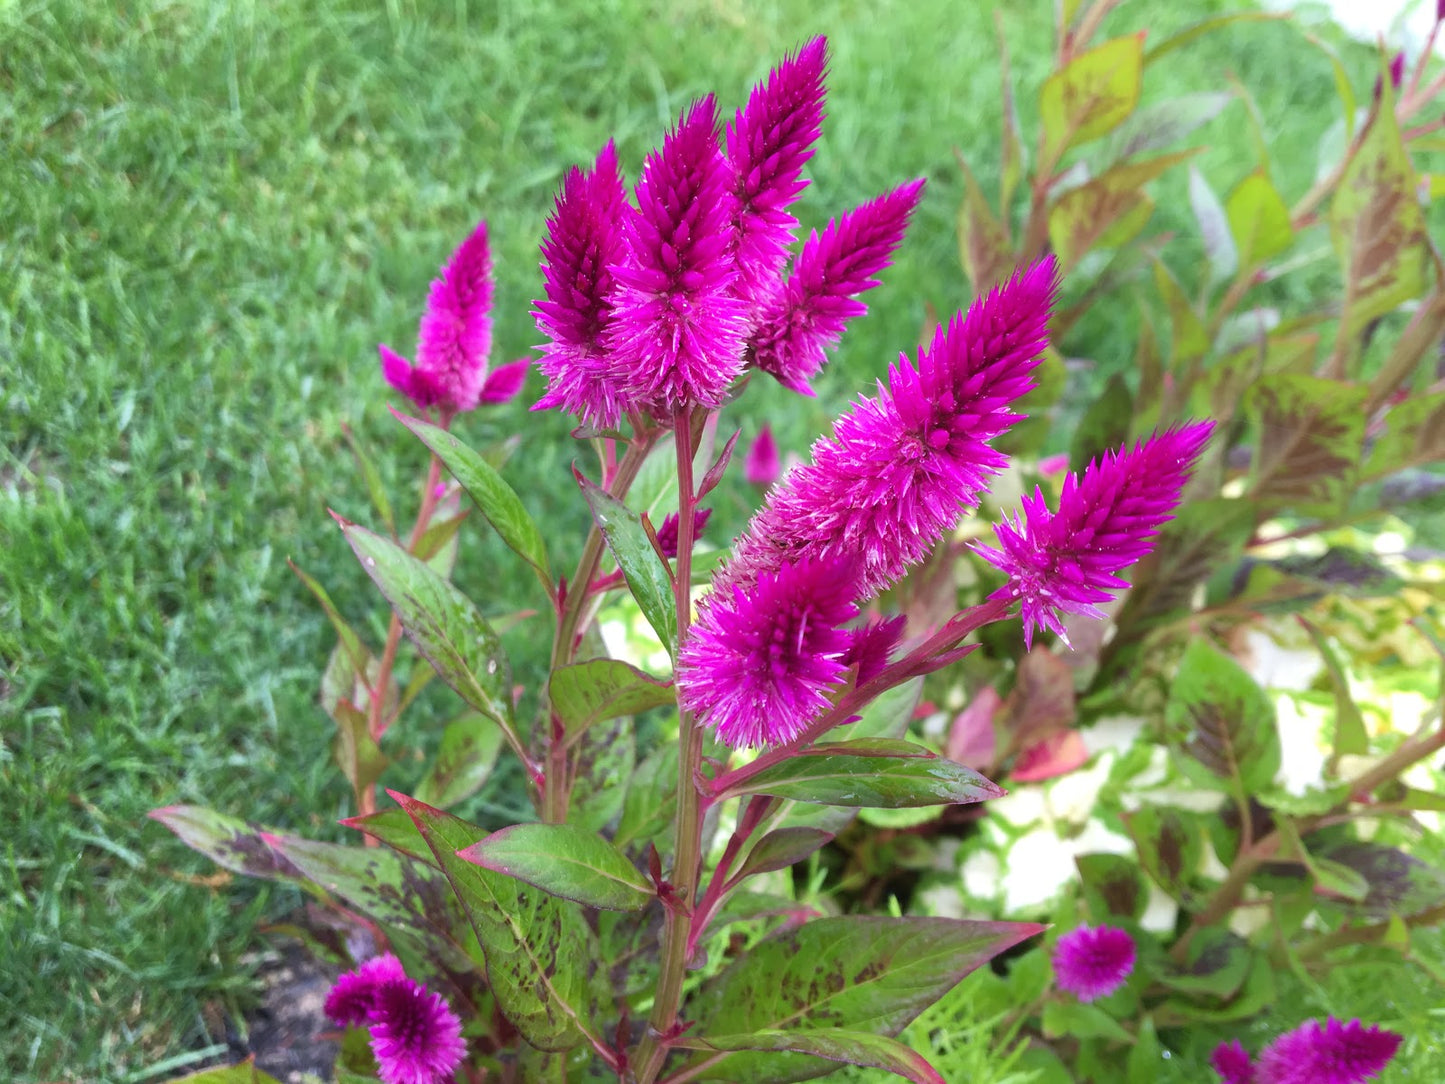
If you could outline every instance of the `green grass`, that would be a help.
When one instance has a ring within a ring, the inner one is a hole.
[[[614,135],[630,174],[688,99],[715,88],[729,111],[784,49],[822,31],[833,39],[830,115],[803,215],[810,226],[915,174],[932,182],[902,256],[810,402],[760,385],[738,413],[747,429],[771,417],[786,448],[801,450],[843,401],[916,339],[929,305],[946,314],[968,298],[954,248],[953,213],[961,188],[951,148],[962,146],[988,185],[996,177],[999,92],[990,19],[980,5],[902,4],[881,20],[871,4],[829,2],[601,4],[295,0],[201,3],[0,0],[0,690],[0,794],[7,823],[0,852],[0,1076],[20,1080],[127,1081],[150,1063],[212,1045],[218,1016],[245,1003],[258,923],[297,901],[251,884],[196,884],[213,871],[143,816],[154,805],[197,801],[311,834],[334,835],[350,799],[329,762],[330,727],[314,698],[331,635],[284,560],[295,557],[380,639],[375,599],[324,512],[371,518],[338,430],[348,421],[375,451],[400,498],[422,458],[386,414],[374,343],[410,350],[428,277],[478,216],[489,219],[498,267],[497,356],[514,357],[537,340],[526,309],[539,290],[536,245],[560,175]],[[1315,140],[1335,108],[1329,71],[1283,27],[1222,33],[1147,77],[1149,98],[1214,87],[1230,67],[1257,93],[1285,192],[1296,196],[1309,182]],[[569,491],[565,419],[527,413],[523,403],[464,421],[462,434],[479,443],[520,431],[527,441],[507,471],[547,527],[559,567],[569,567],[585,516]],[[524,577],[495,576],[500,544],[469,534],[457,580],[496,613],[534,604]],[[1043,1],[1004,16],[1020,87],[1035,86],[1044,68],[1049,31]],[[1071,351],[1115,365],[1132,353],[1119,313],[1102,310],[1083,325]],[[1237,119],[1218,120],[1202,134],[1218,144],[1202,161],[1223,188],[1250,167]],[[1165,34],[1187,15],[1166,0],[1135,0],[1110,25]],[[536,685],[539,645],[524,629],[512,642],[520,679]],[[1160,221],[1183,231],[1189,221],[1175,186]],[[439,691],[417,723],[448,709]],[[737,507],[719,517],[719,534],[739,524]]]

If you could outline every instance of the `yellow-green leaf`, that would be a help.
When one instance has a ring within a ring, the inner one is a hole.
[[[1043,161],[1051,167],[1065,150],[1104,135],[1122,123],[1137,106],[1140,94],[1143,58],[1143,37],[1142,33],[1110,40],[1074,57],[1064,69],[1050,76],[1041,89],[1039,101],[1044,134]]]
[[[1226,203],[1226,213],[1241,267],[1253,267],[1265,262],[1289,248],[1293,240],[1289,209],[1267,175],[1261,170],[1248,175],[1231,193]]]

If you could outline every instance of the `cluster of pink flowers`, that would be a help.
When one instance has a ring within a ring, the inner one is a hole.
[[[377,1062],[379,1075],[384,1084],[448,1084],[465,1054],[460,1021],[441,995],[427,990],[424,984],[409,979],[397,957],[388,954],[370,959],[356,969],[341,975],[325,1001],[325,1013],[340,1027],[369,1027],[371,1047]]]
[[[1256,1063],[1237,1040],[1222,1044],[1213,1053],[1211,1065],[1225,1084],[1361,1084],[1378,1076],[1395,1054],[1402,1040],[1401,1035],[1376,1026],[1365,1026],[1357,1019],[1344,1023],[1331,1016],[1323,1025],[1315,1019],[1279,1036],[1262,1051]]]

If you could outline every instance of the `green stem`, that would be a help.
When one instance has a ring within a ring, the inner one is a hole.
[[[695,779],[701,764],[703,733],[691,712],[680,709],[680,750],[677,785],[677,819],[671,883],[674,898],[666,908],[658,986],[648,1027],[637,1052],[638,1084],[653,1084],[662,1068],[669,1050],[666,1040],[677,1022],[686,969],[694,899],[700,877],[701,843],[701,802]],[[690,408],[684,407],[675,414],[674,425],[679,491],[678,552],[674,587],[677,617],[677,644],[683,643],[691,623],[690,556],[694,540],[696,500],[693,477],[693,455]]]

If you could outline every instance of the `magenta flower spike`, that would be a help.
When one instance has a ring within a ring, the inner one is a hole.
[[[1035,630],[1050,629],[1067,643],[1063,613],[1103,617],[1098,607],[1128,583],[1117,575],[1151,551],[1160,527],[1171,518],[1197,460],[1212,434],[1213,422],[1201,422],[1157,434],[1129,449],[1089,463],[1081,480],[1073,473],[1066,478],[1056,513],[1050,512],[1041,490],[1023,500],[1023,514],[998,524],[999,549],[975,543],[974,550],[1009,576],[1009,582],[991,597],[1020,600],[1026,645],[1030,647]]]
[[[744,473],[746,481],[750,484],[764,487],[772,484],[780,474],[781,468],[778,448],[769,425],[765,423],[751,444],[744,462]]]
[[[613,314],[604,338],[616,356],[612,365],[626,392],[664,415],[691,403],[711,409],[721,406],[734,379],[741,373],[747,324],[745,302],[735,294],[736,262],[729,253],[737,203],[731,187],[732,176],[718,146],[715,101],[709,96],[694,104],[664,141],[662,149],[649,155],[636,190],[637,207],[623,206],[625,255],[614,271]]]
[[[754,87],[746,107],[738,111],[726,131],[727,157],[734,174],[734,193],[737,200],[735,245],[739,277],[736,290],[755,307],[772,291],[787,259],[797,221],[787,210],[808,184],[801,175],[822,129],[827,39],[816,37],[773,69],[765,82]]]
[[[679,652],[677,678],[680,705],[714,728],[719,738],[733,748],[784,744],[795,738],[828,706],[831,692],[840,687],[848,672],[844,657],[853,642],[852,634],[841,627],[856,616],[853,582],[846,558],[819,559],[805,558],[762,575],[754,587],[715,591],[702,602],[697,620]]]
[[[1261,1052],[1255,1071],[1255,1084],[1358,1084],[1375,1078],[1395,1055],[1402,1040],[1400,1035],[1376,1026],[1366,1027],[1358,1019],[1343,1023],[1331,1016],[1324,1025],[1312,1020],[1277,1038]]]
[[[542,245],[545,300],[535,301],[533,313],[538,329],[546,336],[539,367],[550,383],[547,391],[532,409],[557,408],[574,414],[586,424],[606,429],[615,427],[632,404],[624,392],[604,336],[612,319],[613,267],[623,258],[622,212],[627,197],[611,141],[600,152],[591,172],[573,168],[567,175],[547,223],[547,236]]]
[[[400,962],[394,955],[386,954],[368,960],[352,971],[341,974],[326,998],[324,1009],[327,1016],[337,1024],[344,1027],[358,1026],[365,1023],[372,1006],[376,989],[388,982],[405,980],[406,976]]]
[[[723,592],[736,583],[747,587],[786,560],[848,556],[857,558],[857,599],[870,597],[898,580],[909,566],[925,558],[1007,462],[989,443],[1020,417],[1009,406],[1033,387],[1032,373],[1046,345],[1049,315],[1056,288],[1054,260],[1046,258],[974,303],[942,327],[911,364],[903,355],[889,370],[888,386],[879,385],[877,397],[862,397],[836,422],[834,435],[814,442],[811,462],[794,469],[770,491],[762,508],[736,543],[732,560],[720,571],[714,587]]]
[[[1224,1084],[1252,1084],[1254,1066],[1250,1056],[1238,1040],[1218,1044],[1211,1056],[1210,1064]]]
[[[657,530],[658,545],[665,557],[674,558],[678,557],[680,520],[677,513],[670,513],[665,516],[662,524]],[[702,507],[695,510],[693,531],[695,540],[700,537],[712,513],[712,507]]]
[[[485,405],[497,405],[510,401],[522,390],[530,363],[530,359],[522,358],[489,371],[481,391],[479,401]]]
[[[1085,926],[1071,931],[1060,938],[1054,950],[1053,965],[1058,987],[1075,995],[1080,1001],[1091,1002],[1113,993],[1122,986],[1133,969],[1136,956],[1136,947],[1132,938],[1125,930],[1115,927],[1103,926],[1094,928]]]
[[[445,1084],[453,1079],[453,1074],[465,1055],[465,1043],[461,1036],[461,1022],[440,994],[428,991],[424,985],[406,978],[384,984],[377,989],[370,1015],[371,1045],[377,1061],[379,1078],[386,1084]]]
[[[478,407],[487,375],[491,338],[492,269],[486,222],[481,222],[442,267],[440,277],[433,281],[419,329],[416,360],[414,365],[382,344],[380,350],[384,379],[422,409],[437,407],[450,415]]]
[[[757,318],[757,329],[752,336],[752,364],[776,377],[782,384],[801,394],[813,395],[808,381],[823,367],[827,351],[836,345],[848,321],[867,312],[867,307],[857,296],[880,284],[877,276],[889,265],[920,197],[925,182],[919,178],[873,200],[830,222],[821,235],[815,230],[804,245],[784,286],[772,293]]]
[[[906,616],[899,615],[891,618],[871,622],[853,631],[849,649],[844,659],[845,664],[857,667],[856,683],[861,686],[883,671],[889,663],[891,654],[900,640],[907,621]]]

